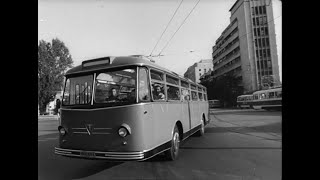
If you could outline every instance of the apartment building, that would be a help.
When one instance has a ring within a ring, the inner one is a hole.
[[[231,22],[225,29],[215,43],[212,49],[213,65],[213,73],[214,78],[227,74],[232,74],[240,79],[241,85],[243,87],[244,93],[258,90],[265,87],[264,79],[272,77],[274,80],[274,85],[278,85],[280,84],[278,60],[273,12],[271,0],[237,0],[229,11],[231,13],[230,22]]]
[[[213,69],[212,59],[205,59],[203,60],[199,60],[201,61],[197,62],[188,68],[186,72],[184,73],[184,77],[188,78],[195,82],[200,83],[200,77],[204,74]]]

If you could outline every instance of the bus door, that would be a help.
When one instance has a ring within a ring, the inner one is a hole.
[[[190,101],[191,97],[190,96],[190,91],[188,89],[182,88],[181,91],[182,96],[180,97],[182,97],[181,102],[182,100],[182,112],[183,112],[182,114],[183,118],[182,118],[184,122],[187,126],[184,128],[188,128],[185,130],[190,130],[191,128],[191,118]]]
[[[191,91],[189,103],[190,120],[191,128],[191,129],[196,127],[197,126],[201,123],[200,106],[200,104],[198,100],[197,93],[196,91]]]

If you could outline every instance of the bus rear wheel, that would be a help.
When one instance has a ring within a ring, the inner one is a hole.
[[[201,126],[197,133],[197,136],[203,136],[205,132],[205,128],[204,125],[205,127],[204,122],[205,121],[203,117],[202,116],[201,122]]]
[[[171,142],[171,146],[170,149],[165,152],[165,155],[167,159],[173,161],[177,159],[179,153],[180,139],[179,131],[177,126],[175,126],[173,133]]]

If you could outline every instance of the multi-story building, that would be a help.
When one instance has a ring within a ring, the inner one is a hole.
[[[200,77],[204,74],[213,69],[212,59],[205,59],[203,60],[199,60],[201,61],[197,62],[188,68],[186,72],[184,73],[184,77],[188,78],[195,82],[199,83],[200,81]]]
[[[274,81],[274,85],[279,85],[279,72],[277,51],[275,33],[275,29],[272,5],[272,0],[237,0],[230,10],[231,14],[230,21],[231,22],[216,41],[214,46],[212,55],[213,59],[213,77],[215,78],[227,74],[232,74],[241,80],[244,92],[250,92],[261,89],[263,86],[263,80],[267,77],[273,77]]]

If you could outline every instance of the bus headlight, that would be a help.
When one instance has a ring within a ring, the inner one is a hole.
[[[118,132],[119,136],[123,137],[127,137],[126,136],[131,134],[131,128],[126,124],[124,122],[118,130]]]
[[[66,135],[67,132],[65,128],[61,126],[58,127],[59,132],[62,136]]]
[[[124,137],[126,137],[128,133],[127,129],[123,127],[120,127],[118,131],[119,136]]]

